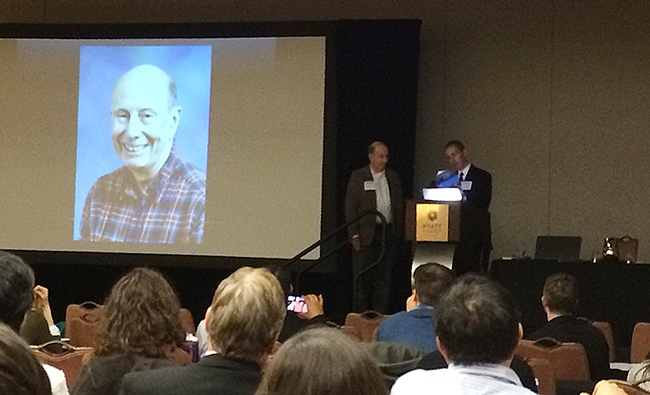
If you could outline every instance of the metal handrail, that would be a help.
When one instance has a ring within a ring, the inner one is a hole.
[[[327,236],[319,240],[303,250],[287,262],[284,266],[286,268],[298,261],[303,257],[332,238],[351,225],[370,215],[380,219],[382,229],[381,246],[380,253],[376,261],[360,272],[353,280],[353,286],[356,291],[356,284],[361,275],[365,273],[377,265],[385,257],[386,229],[387,222],[384,215],[376,210],[369,210],[362,213],[358,216],[340,226]],[[310,265],[303,268],[296,274],[296,278],[294,284],[297,292],[299,288],[299,282],[301,275],[312,269],[320,263],[334,254],[350,242],[349,239],[344,242],[340,243],[333,249],[310,264]],[[356,306],[356,292],[353,292],[354,296],[353,305]]]

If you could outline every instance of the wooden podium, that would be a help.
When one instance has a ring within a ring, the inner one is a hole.
[[[412,199],[406,202],[405,212],[406,216],[405,221],[405,239],[418,242],[457,242],[459,238],[460,226],[460,202],[413,201]]]
[[[460,233],[460,208],[462,196],[457,188],[439,188],[431,190],[424,190],[423,196],[432,200],[406,201],[405,214],[405,239],[413,242],[413,270],[422,263],[435,262],[451,268],[455,249]]]

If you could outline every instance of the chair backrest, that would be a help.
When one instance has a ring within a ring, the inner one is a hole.
[[[194,335],[196,331],[196,329],[192,315],[190,311],[186,308],[182,308],[179,312],[179,319],[182,327],[185,333],[190,333]]]
[[[549,360],[538,358],[531,358],[526,361],[533,371],[534,374],[537,381],[538,394],[543,395],[556,395],[556,386],[553,366]]]
[[[627,262],[635,263],[637,262],[638,248],[638,239],[631,238],[631,237],[627,235],[617,239],[617,243],[619,256],[619,260]]]
[[[345,325],[353,327],[357,330],[361,340],[367,342],[371,342],[376,340],[376,333],[377,329],[381,323],[391,315],[385,315],[372,311],[362,313],[350,313],[346,316]]]
[[[603,334],[605,338],[609,348],[609,362],[616,362],[616,350],[614,340],[613,333],[611,325],[607,322],[602,322],[596,321],[592,322],[593,326],[600,330]]]
[[[91,347],[93,346],[99,330],[99,326],[104,316],[103,314],[104,306],[87,302],[79,305],[72,304],[67,307],[66,314],[65,337],[70,338],[70,345],[78,347]]]
[[[635,325],[632,336],[632,341],[630,351],[630,361],[633,363],[638,363],[646,359],[646,355],[650,352],[650,323],[644,322],[640,322]]]
[[[590,381],[590,374],[588,362],[585,349],[580,343],[555,343],[550,346],[543,346],[544,341],[539,341],[521,340],[518,346],[516,353],[526,359],[545,359],[549,361],[553,367],[555,380],[564,380]]]
[[[41,363],[53,366],[61,370],[65,373],[66,381],[68,388],[72,388],[81,369],[94,349],[90,347],[75,347],[59,341],[52,341],[39,346],[31,346],[34,354]],[[61,353],[54,353],[50,349],[57,349]]]
[[[572,260],[579,260],[580,256],[581,244],[582,238],[578,236],[537,236],[534,259]]]
[[[355,340],[360,341],[362,341],[361,335],[356,327],[343,325],[345,326],[340,326],[340,330],[351,337]]]

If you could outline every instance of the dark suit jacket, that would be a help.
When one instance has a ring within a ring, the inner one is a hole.
[[[376,198],[376,194],[374,190],[365,191],[364,185],[365,181],[373,181],[372,173],[369,166],[356,170],[352,173],[348,184],[345,202],[345,208],[346,222],[351,220],[368,210],[376,210],[377,206]],[[390,169],[386,169],[386,176],[389,187],[394,230],[399,240],[403,231],[404,211],[402,193],[400,180],[398,174]],[[373,239],[376,226],[376,217],[368,215],[362,220],[350,226],[349,231],[350,236],[359,234],[361,245],[370,245]]]
[[[261,373],[257,364],[223,357],[218,355],[211,355],[204,358],[196,364],[177,368],[162,369],[153,371],[130,373],[123,378],[120,394],[126,395],[143,395],[147,394],[156,395],[164,394],[173,395],[193,395],[206,394],[229,395],[254,395],[261,379]]]
[[[82,368],[78,375],[75,383],[70,392],[73,395],[114,395],[118,393],[120,382],[125,375],[132,372],[141,372],[156,369],[167,368],[171,366],[177,366],[180,364],[168,359],[160,359],[150,358],[128,354],[115,354],[104,356],[93,356]]]
[[[461,204],[460,215],[460,219],[461,239],[465,237],[481,237],[489,239],[491,235],[491,230],[489,209],[492,195],[492,177],[490,173],[472,164],[464,180],[472,182],[471,190],[467,190],[463,192],[465,199]]]

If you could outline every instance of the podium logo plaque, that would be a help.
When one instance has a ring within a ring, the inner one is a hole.
[[[449,206],[444,204],[422,203],[416,205],[416,241],[449,242]]]

